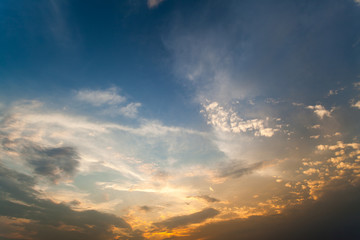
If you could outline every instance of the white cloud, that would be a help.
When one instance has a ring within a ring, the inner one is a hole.
[[[147,4],[149,8],[153,8],[157,6],[162,2],[165,0],[148,0],[147,3]]]
[[[314,113],[321,119],[325,118],[324,117],[324,116],[331,117],[331,111],[326,110],[324,106],[320,105],[316,105],[314,106],[308,106],[305,108],[309,109],[314,110]]]
[[[110,88],[106,90],[81,90],[76,93],[76,97],[78,100],[86,102],[93,105],[94,106],[100,106],[105,104],[114,105],[119,104],[125,101],[126,99],[125,97],[118,94],[117,92],[117,88]]]
[[[359,5],[360,5],[360,0],[354,0],[355,3]]]
[[[343,92],[345,88],[338,88],[340,89],[330,90],[329,89],[328,96],[335,95],[339,94],[342,90]]]
[[[355,107],[359,109],[360,109],[360,101],[358,101],[350,106]],[[359,1],[360,1],[360,0],[359,0]]]
[[[118,94],[118,89],[114,87],[106,90],[80,90],[76,92],[76,96],[77,100],[85,102],[90,104],[96,107],[103,107],[101,113],[112,116],[117,115],[122,115],[131,118],[137,117],[138,109],[142,104],[138,102],[131,102],[124,106],[126,99],[125,97]]]
[[[123,107],[117,106],[117,105],[106,108],[105,109],[102,113],[108,115],[112,116],[117,115],[122,115],[130,118],[134,118],[137,117],[138,113],[138,108],[141,107],[142,104],[137,102],[132,102]]]
[[[138,113],[138,109],[141,105],[141,103],[131,103],[126,106],[121,108],[120,109],[120,113],[121,111],[122,115],[132,118],[136,117],[137,113]]]
[[[237,115],[232,109],[226,109],[220,105],[216,102],[213,102],[207,105],[203,103],[204,110],[202,111],[207,119],[207,123],[212,126],[216,129],[223,132],[242,133],[249,132],[253,132],[255,136],[259,136],[272,137],[277,129],[269,128],[265,128],[265,121],[261,119],[244,120]]]

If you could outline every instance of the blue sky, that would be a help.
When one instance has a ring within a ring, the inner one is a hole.
[[[246,239],[283,238],[301,230],[308,239],[328,238],[357,239],[360,235],[357,225],[359,212],[360,156],[359,130],[360,106],[360,2],[356,0],[336,1],[245,1],[129,0],[89,1],[71,0],[7,1],[0,2],[0,172],[0,226],[6,231],[0,234],[1,239],[234,239],[240,236]],[[334,226],[346,227],[346,232],[337,231]],[[336,213],[329,213],[330,209],[339,209]]]

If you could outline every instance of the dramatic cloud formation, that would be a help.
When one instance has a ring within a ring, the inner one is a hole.
[[[360,7],[356,0],[298,1],[181,0],[81,1],[39,0],[37,5],[24,0],[2,1],[0,9],[0,80],[0,239],[65,239],[116,240],[212,239],[360,239],[359,220],[360,158],[360,71]]]

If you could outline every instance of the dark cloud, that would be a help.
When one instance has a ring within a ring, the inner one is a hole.
[[[139,209],[146,212],[149,212],[153,210],[153,207],[152,207],[145,205],[144,206],[140,206]]]
[[[77,206],[81,205],[81,202],[77,200],[72,200],[74,201],[70,201],[68,204],[72,206]]]
[[[241,161],[240,163],[234,162],[231,163],[226,165],[221,168],[218,174],[221,177],[227,177],[238,178],[244,175],[250,174],[255,170],[260,168],[267,164],[266,162],[259,162],[249,165],[244,165]]]
[[[238,219],[208,224],[199,228],[194,231],[187,237],[172,238],[185,240],[202,239],[214,240],[227,239],[242,239],[246,240],[265,239],[342,239],[360,239],[360,204],[360,187],[350,185],[344,181],[331,186],[324,193],[323,197],[317,201],[308,201],[301,205],[289,208],[279,215],[261,216],[254,216],[247,219]]]
[[[200,199],[205,200],[205,201],[210,203],[219,202],[219,200],[215,198],[211,197],[207,195],[199,195],[201,196],[197,196],[193,197],[196,198]]]
[[[122,219],[114,215],[93,210],[79,211],[74,211],[67,205],[62,203],[58,204],[46,199],[40,198],[39,193],[32,188],[36,185],[34,179],[28,176],[6,168],[0,165],[0,215],[8,219],[26,219],[26,221],[16,223],[16,226],[26,229],[22,232],[18,232],[23,238],[40,239],[89,239],[93,240],[106,239],[143,239],[141,232],[137,231],[132,231],[131,226]],[[112,231],[115,229],[121,229],[121,231]],[[8,227],[11,229],[11,223]]]
[[[45,148],[40,147],[32,144],[27,146],[23,149],[22,153],[27,162],[33,169],[36,174],[44,176],[55,182],[61,179],[66,178],[72,177],[74,175],[79,164],[79,159],[78,155],[76,151],[73,147]]]
[[[215,209],[211,208],[207,208],[203,210],[189,215],[185,215],[173,217],[163,221],[162,222],[154,223],[155,226],[160,228],[164,228],[171,229],[179,227],[183,227],[191,224],[204,222],[206,220],[210,218],[212,218],[219,214],[220,212]]]

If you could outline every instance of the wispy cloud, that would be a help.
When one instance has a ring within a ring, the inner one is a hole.
[[[123,96],[119,94],[119,88],[113,87],[106,90],[88,90],[90,89],[76,91],[76,95],[75,96],[78,101],[84,102],[92,105],[93,106],[98,108],[101,114],[103,114],[111,116],[115,116],[120,115],[130,118],[136,118],[138,115],[138,110],[142,104],[138,102],[134,102],[126,103],[127,99]]]
[[[104,114],[112,116],[113,115],[122,115],[130,118],[134,118],[137,117],[138,113],[138,109],[140,108],[142,104],[137,102],[133,102],[131,103],[130,103],[125,106],[114,106],[107,108],[104,110],[103,111]]]
[[[161,222],[154,223],[154,225],[158,227],[163,228],[171,229],[179,227],[183,227],[191,224],[204,222],[206,220],[210,218],[212,218],[219,214],[220,212],[215,209],[211,208],[209,208],[202,210],[202,211],[187,215],[178,216],[167,219]]]
[[[165,0],[148,0],[147,3],[148,7],[151,8],[157,7],[158,5],[164,1]]]
[[[209,203],[213,203],[221,201],[220,200],[209,196],[207,195],[198,195],[200,196],[196,196],[192,197],[195,198],[203,200]]]
[[[219,177],[227,177],[238,178],[248,174],[250,174],[254,171],[273,164],[275,163],[273,161],[267,162],[262,161],[258,162],[248,165],[246,165],[240,161],[241,162],[232,162],[221,167],[219,171]]]
[[[79,101],[83,101],[84,102],[89,103],[95,106],[100,106],[105,104],[110,105],[116,105],[122,103],[126,101],[125,97],[118,94],[118,89],[113,87],[106,90],[80,90],[76,92],[76,97]]]

